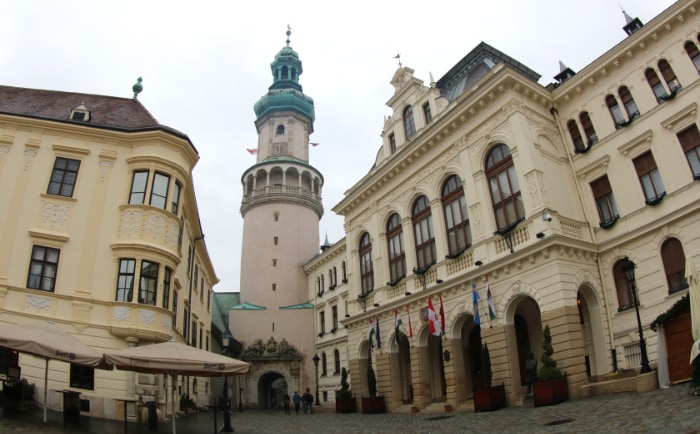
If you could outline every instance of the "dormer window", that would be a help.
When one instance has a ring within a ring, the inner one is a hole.
[[[90,119],[90,110],[86,107],[84,103],[81,103],[80,105],[72,109],[70,115],[70,120],[85,122],[88,122]]]

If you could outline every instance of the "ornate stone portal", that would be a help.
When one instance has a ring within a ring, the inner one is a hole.
[[[300,379],[301,363],[303,357],[296,348],[292,346],[283,338],[279,343],[272,337],[265,343],[259,338],[244,350],[241,359],[251,364],[251,369],[245,379],[243,394],[246,407],[251,408],[265,408],[276,407],[281,401],[282,395],[286,392],[291,396],[294,391],[301,391]]]

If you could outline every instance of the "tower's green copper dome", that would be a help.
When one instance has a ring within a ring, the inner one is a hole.
[[[288,27],[286,45],[278,52],[270,66],[273,74],[273,83],[268,89],[268,93],[260,98],[253,107],[258,121],[270,112],[291,110],[309,118],[312,124],[315,119],[313,99],[303,94],[302,88],[298,81],[303,71],[301,62],[298,53],[289,46],[290,29]]]

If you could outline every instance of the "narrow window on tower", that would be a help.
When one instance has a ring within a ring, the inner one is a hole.
[[[276,291],[276,283],[272,283],[272,291]]]
[[[275,223],[276,221],[277,223],[279,216],[279,212],[275,212],[273,215]]]
[[[278,245],[278,238],[276,235],[274,238],[274,245]]]
[[[276,267],[277,263],[277,259],[273,259],[272,261],[273,267]]]

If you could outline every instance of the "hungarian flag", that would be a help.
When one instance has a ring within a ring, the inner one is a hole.
[[[487,289],[487,301],[489,309],[489,316],[490,320],[492,320],[496,319],[496,311],[489,284],[487,279],[486,287]]]
[[[406,306],[407,312],[408,321],[409,331],[409,336],[412,340],[413,336],[413,332],[412,329],[410,313],[408,307],[409,306]]]
[[[376,334],[377,348],[380,349],[381,347],[380,328],[379,319],[377,315],[376,322]]]
[[[395,311],[395,334],[396,344],[399,345],[400,332],[400,328],[402,324],[402,321],[399,315],[399,312],[397,308]]]
[[[436,336],[441,336],[442,332],[441,326],[439,321],[437,318],[436,312],[433,306],[431,299],[429,297],[428,302],[428,318],[430,325],[430,334]]]
[[[476,285],[474,281],[472,281],[473,297],[473,302],[474,324],[476,325],[480,325],[480,317],[478,307],[478,303],[480,299],[480,298],[476,289]]]
[[[369,320],[369,330],[368,337],[370,345],[370,348],[374,348],[374,342],[373,344],[374,338],[374,334],[375,336],[376,331],[373,324],[371,317]]]
[[[445,318],[443,304],[441,293],[439,297],[440,301],[440,311],[441,329],[443,334],[444,334],[446,329],[445,326]]]

